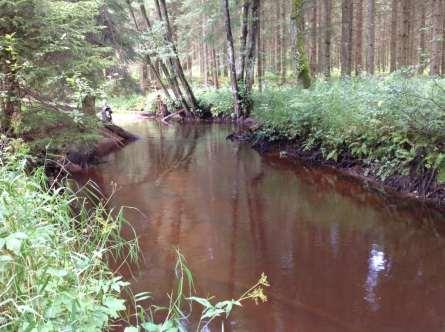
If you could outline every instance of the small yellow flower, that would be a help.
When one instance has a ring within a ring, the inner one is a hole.
[[[259,284],[264,286],[266,287],[270,287],[270,283],[268,282],[267,275],[264,274],[266,273],[262,273],[261,278],[260,276]]]

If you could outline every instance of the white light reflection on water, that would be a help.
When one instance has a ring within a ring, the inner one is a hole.
[[[376,289],[378,285],[379,281],[380,274],[384,271],[386,266],[387,260],[383,251],[379,249],[377,245],[373,244],[371,249],[370,254],[368,261],[368,272],[366,281],[365,285],[365,289],[366,295],[364,299],[368,302],[370,306],[373,311],[377,311],[379,308],[379,299],[376,294]]]

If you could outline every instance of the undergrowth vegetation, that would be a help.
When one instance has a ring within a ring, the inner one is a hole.
[[[300,90],[285,88],[267,91],[255,99],[255,117],[261,121],[263,125],[258,135],[271,141],[284,139],[293,141],[297,139],[305,150],[319,149],[325,159],[338,160],[347,156],[361,160],[369,167],[369,171],[383,180],[393,175],[407,175],[411,172],[421,172],[427,169],[439,171],[439,179],[444,180],[445,152],[445,82],[423,78],[405,78],[399,75],[384,78],[372,78],[348,80],[339,80],[332,82],[318,82],[310,90]]]
[[[135,257],[136,242],[123,241],[119,235],[123,220],[120,214],[114,218],[100,205],[94,210],[86,210],[84,201],[75,197],[66,187],[49,188],[42,169],[37,169],[31,177],[25,173],[25,160],[21,145],[14,145],[2,146],[0,177],[0,328],[12,331],[93,331],[103,329],[125,309],[125,302],[120,296],[121,290],[128,284],[119,277],[114,275],[107,265],[105,259],[111,255],[120,255],[125,247],[130,256]]]

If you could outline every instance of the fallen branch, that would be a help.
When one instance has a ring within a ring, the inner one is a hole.
[[[172,118],[177,115],[179,115],[182,111],[183,110],[176,112],[169,115],[161,119],[161,123],[162,122],[167,125],[169,125],[171,124],[166,121],[171,118]]]

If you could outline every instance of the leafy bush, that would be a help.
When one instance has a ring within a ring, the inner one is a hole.
[[[197,91],[197,95],[199,99],[199,103],[201,107],[206,109],[210,108],[212,113],[214,117],[227,116],[231,116],[233,112],[233,100],[232,93],[230,88],[223,88],[219,89],[211,89],[201,90]]]
[[[320,149],[325,159],[337,160],[346,155],[362,160],[369,165],[374,175],[384,179],[392,175],[405,175],[412,171],[422,171],[426,169],[434,169],[440,171],[444,168],[445,154],[445,82],[426,78],[406,78],[398,73],[385,78],[360,78],[348,80],[339,80],[328,82],[318,80],[310,90],[291,88],[268,89],[261,95],[256,94],[254,116],[262,122],[263,126],[258,135],[273,141],[281,139],[300,141],[306,150]]]

